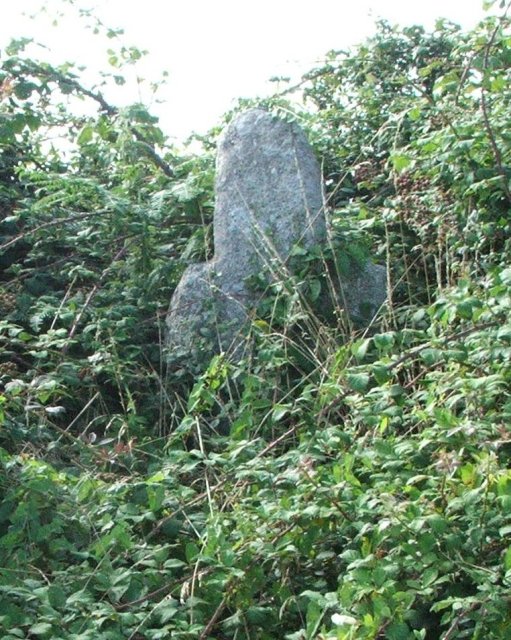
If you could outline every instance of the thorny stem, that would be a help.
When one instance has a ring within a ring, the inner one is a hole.
[[[219,604],[212,617],[200,635],[199,640],[205,640],[215,626],[217,621],[221,615],[227,604],[227,594]]]

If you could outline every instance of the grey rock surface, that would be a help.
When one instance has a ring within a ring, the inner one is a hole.
[[[387,269],[383,266],[369,262],[357,273],[352,273],[341,285],[342,293],[344,297],[345,306],[349,312],[350,316],[359,323],[368,324],[379,310],[380,306],[386,301],[387,277]]]
[[[281,265],[285,263],[294,244],[299,243],[306,247],[323,243],[326,238],[326,221],[324,213],[320,167],[303,131],[296,125],[281,120],[260,109],[251,109],[235,119],[227,129],[219,145],[217,160],[216,201],[214,226],[215,259],[223,272],[242,278],[249,276],[273,261]]]
[[[218,145],[216,172],[216,197],[214,221],[214,257],[210,262],[188,266],[174,293],[167,318],[167,346],[172,354],[193,356],[210,345],[211,352],[220,351],[239,357],[243,346],[243,337],[251,312],[257,304],[259,295],[246,285],[246,279],[264,272],[269,280],[277,280],[287,274],[287,262],[294,245],[298,244],[306,248],[323,244],[327,238],[327,226],[323,200],[320,167],[302,130],[295,124],[286,122],[261,109],[252,109],[236,117],[224,132]],[[356,315],[362,310],[360,295],[367,296],[372,307],[378,307],[385,298],[385,269],[369,264],[362,274],[355,274],[342,288],[348,309]]]

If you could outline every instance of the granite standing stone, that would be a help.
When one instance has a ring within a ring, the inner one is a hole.
[[[234,352],[238,358],[251,311],[257,306],[258,294],[246,286],[246,278],[264,272],[273,280],[284,277],[288,258],[294,245],[299,244],[307,248],[324,243],[327,238],[327,228],[323,199],[320,167],[302,130],[295,124],[286,122],[261,109],[252,109],[234,118],[219,141],[216,170],[216,200],[214,220],[214,257],[210,262],[188,266],[174,293],[167,318],[167,344],[172,354],[192,356],[209,342],[211,351]],[[355,274],[346,287],[345,297],[350,311],[356,315],[360,301],[354,288],[366,293],[373,306],[379,306],[385,298],[385,269],[369,264],[364,273]]]

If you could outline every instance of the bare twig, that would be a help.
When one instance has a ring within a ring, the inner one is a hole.
[[[61,433],[61,435],[56,442],[58,442],[63,435],[68,433],[80,418],[95,401],[99,397],[100,393],[98,390],[89,400],[85,405],[70,423]]]
[[[117,611],[119,611],[131,608],[149,600],[153,599],[164,593],[168,593],[177,587],[189,580],[188,576],[184,577],[164,585],[154,590],[135,600],[120,604],[113,605]],[[213,568],[209,568],[204,570],[203,576],[204,574],[213,572]]]
[[[261,458],[274,448],[281,442],[294,433],[299,425],[294,425],[294,426],[271,442],[260,452],[255,456],[255,459]]]
[[[215,626],[218,619],[223,612],[227,604],[227,596],[225,596],[219,604],[212,617],[200,635],[199,640],[205,640]]]

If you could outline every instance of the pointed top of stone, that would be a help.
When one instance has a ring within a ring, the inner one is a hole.
[[[242,113],[231,122],[220,139],[217,156],[216,199],[214,226],[215,256],[222,264],[237,262],[240,271],[253,272],[256,266],[261,269],[266,261],[277,259],[285,262],[294,244],[309,246],[322,243],[326,238],[326,221],[324,213],[320,167],[303,131],[295,124],[279,119],[263,109],[255,108]]]

